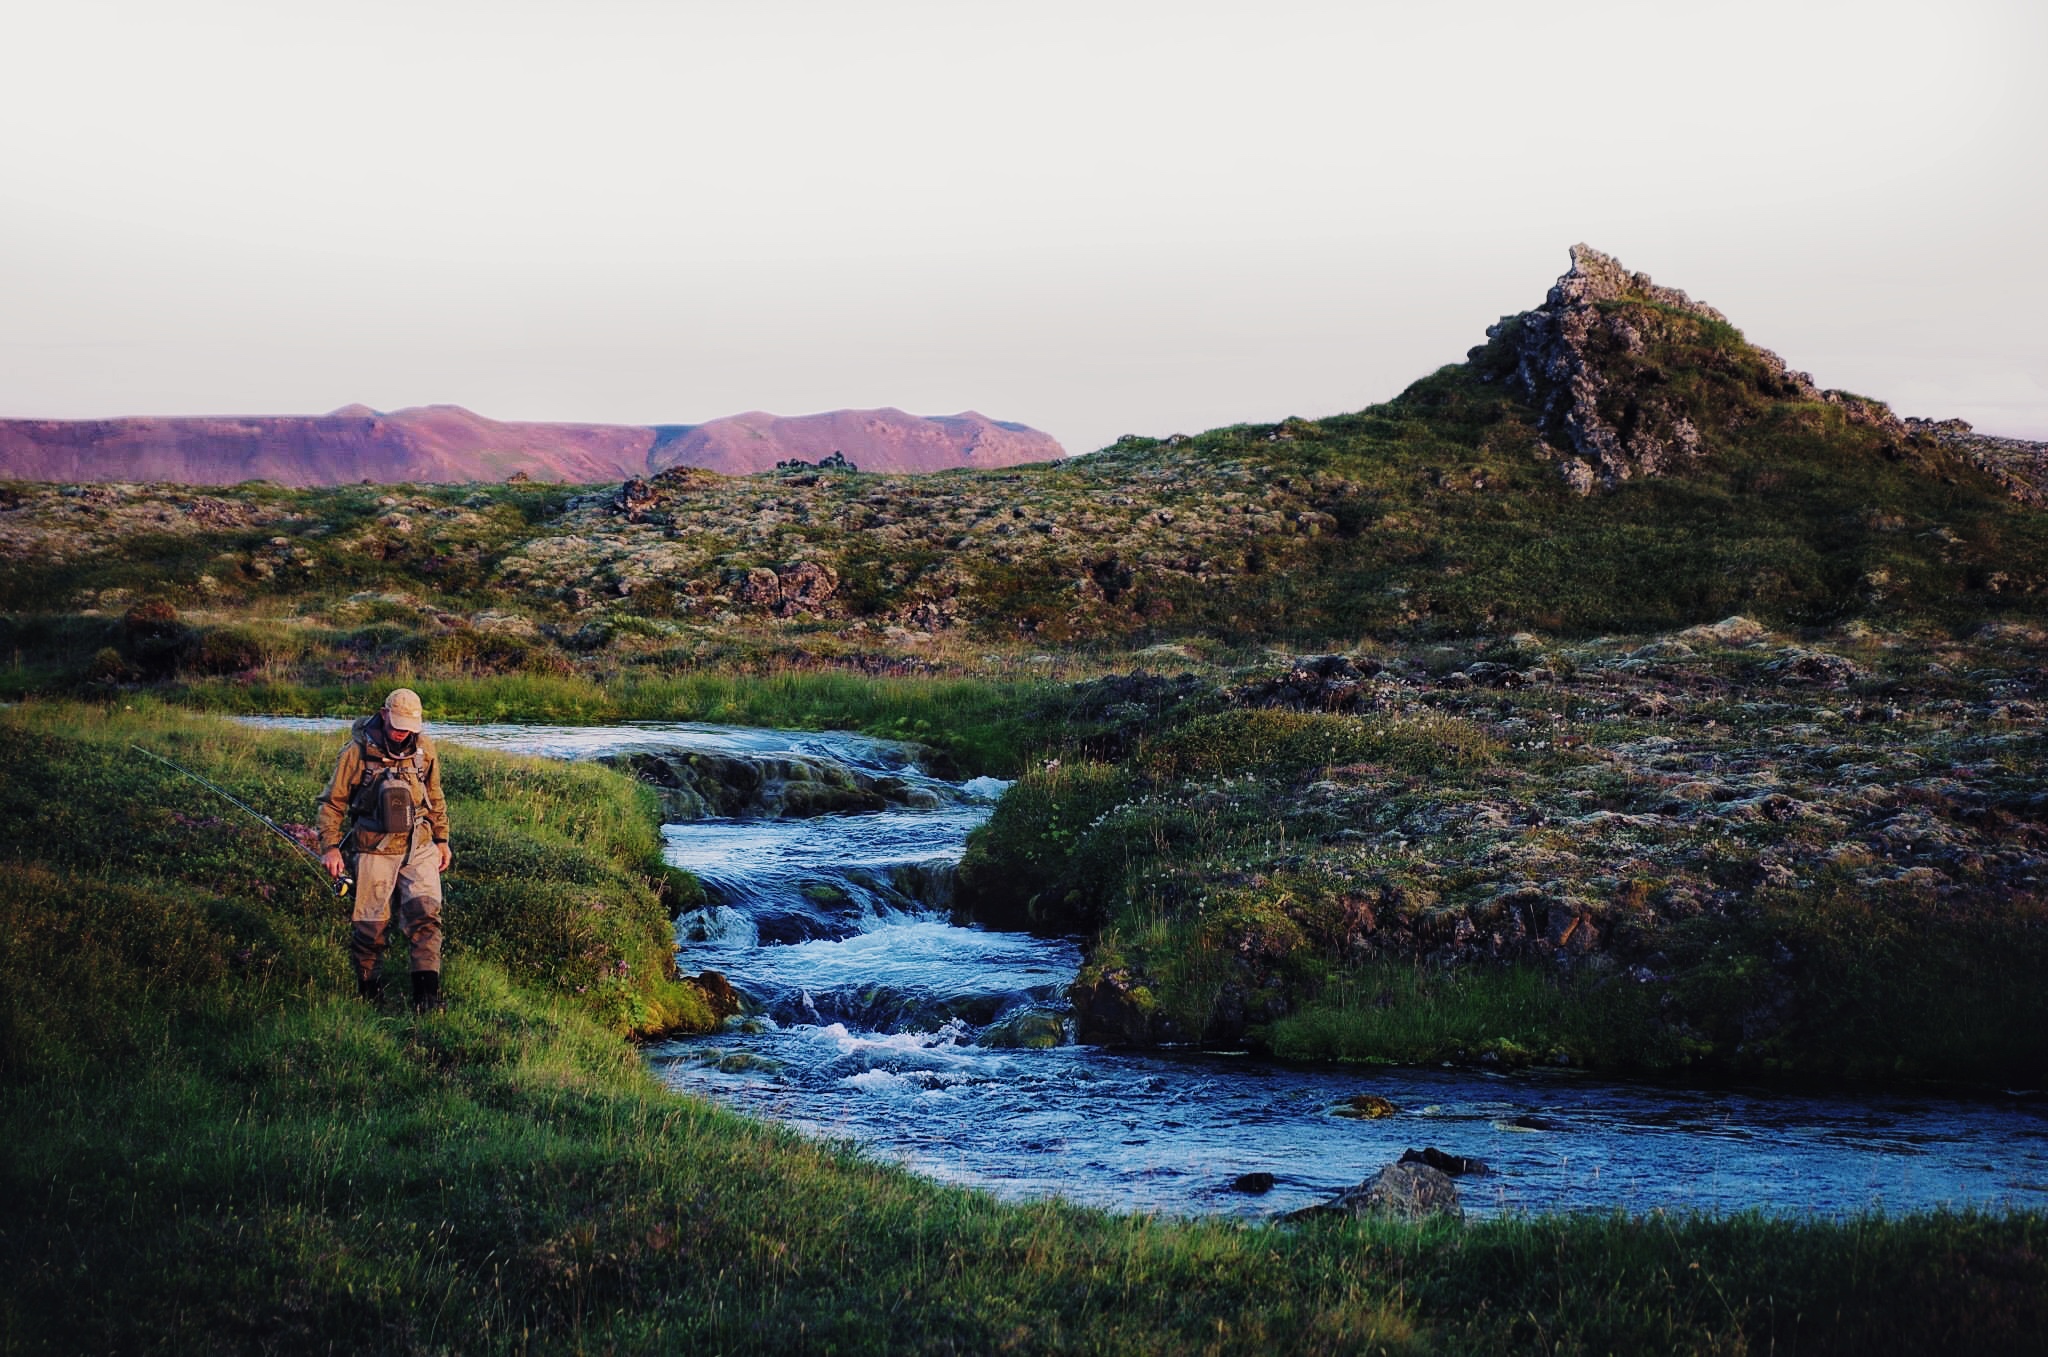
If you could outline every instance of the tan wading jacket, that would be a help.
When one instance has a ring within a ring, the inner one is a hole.
[[[359,818],[377,815],[374,795],[366,795],[358,805],[358,793],[373,788],[386,774],[402,778],[411,788],[415,819],[426,821],[436,844],[449,841],[448,817],[440,778],[437,749],[432,737],[423,731],[416,735],[417,754],[395,755],[386,744],[386,730],[380,714],[356,720],[348,743],[342,750],[332,779],[319,800],[317,824],[320,848],[398,856],[408,850],[408,835],[365,828]]]

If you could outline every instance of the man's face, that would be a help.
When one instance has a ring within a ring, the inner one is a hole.
[[[415,737],[415,732],[399,729],[390,725],[387,720],[387,743],[397,748],[403,749],[410,746]]]

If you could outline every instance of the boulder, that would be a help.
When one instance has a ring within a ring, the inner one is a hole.
[[[1766,629],[1761,623],[1742,615],[1733,615],[1718,622],[1691,627],[1679,633],[1680,639],[1698,644],[1707,643],[1731,647],[1747,645],[1767,635]]]
[[[785,566],[776,572],[782,606],[785,612],[808,611],[822,605],[836,593],[840,582],[837,571],[828,564],[805,561]]]
[[[1838,688],[1866,677],[1864,671],[1853,662],[1841,656],[1824,651],[1790,648],[1783,658],[1765,666],[1765,671],[1786,686]]]
[[[1439,1216],[1462,1221],[1463,1211],[1457,1186],[1450,1176],[1426,1163],[1402,1162],[1386,1166],[1358,1185],[1343,1191],[1329,1201],[1288,1213],[1283,1220],[1296,1221],[1332,1216],[1366,1217],[1373,1216],[1421,1222]]]

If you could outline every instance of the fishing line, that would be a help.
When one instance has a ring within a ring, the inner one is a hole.
[[[287,844],[310,864],[331,887],[336,895],[346,895],[353,887],[353,878],[346,870],[337,878],[331,876],[319,855],[271,819],[211,781],[138,744],[132,744],[132,748],[150,757],[219,795],[254,818]]]

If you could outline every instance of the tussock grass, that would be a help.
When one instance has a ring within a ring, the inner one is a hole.
[[[1290,775],[1320,767],[1371,760],[1414,772],[1485,767],[1502,753],[1501,743],[1466,719],[1440,713],[1374,718],[1272,709],[1252,709],[1198,717],[1152,743],[1137,762],[1152,778],[1181,779],[1236,775],[1253,768],[1269,774]]]

